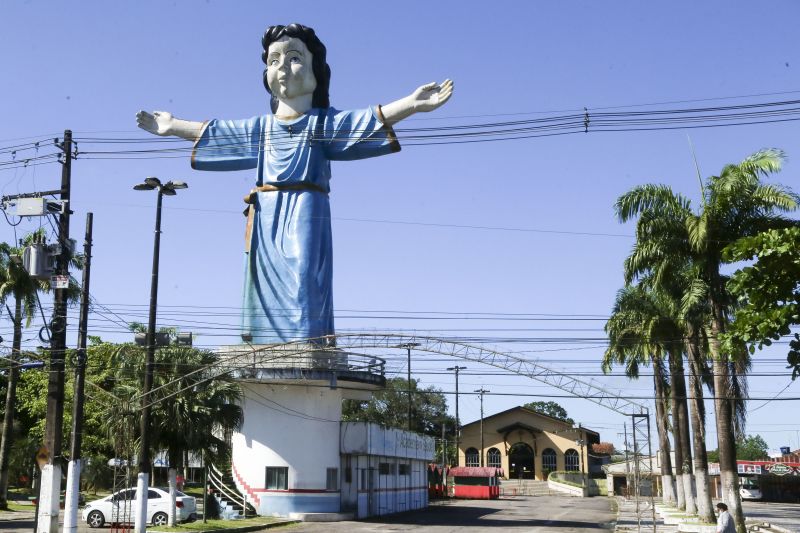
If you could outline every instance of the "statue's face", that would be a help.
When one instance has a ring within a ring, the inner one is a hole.
[[[286,100],[312,94],[316,88],[317,84],[312,68],[312,54],[300,39],[285,36],[269,45],[267,65],[267,80],[271,93],[279,100]]]

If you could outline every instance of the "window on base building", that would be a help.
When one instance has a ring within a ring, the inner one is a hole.
[[[266,467],[266,480],[265,487],[269,490],[288,490],[288,467]]]
[[[393,475],[395,470],[393,463],[383,462],[379,464],[379,475]]]
[[[402,463],[398,465],[398,471],[399,475],[404,476],[409,476],[411,473],[410,465],[408,464],[402,464]]]
[[[327,468],[326,477],[326,490],[339,490],[338,481],[339,481],[338,474],[338,468]]]

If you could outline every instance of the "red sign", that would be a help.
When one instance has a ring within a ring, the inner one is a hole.
[[[788,475],[796,475],[800,476],[800,462],[796,462],[750,461],[737,461],[737,472],[741,475],[763,475],[768,474],[781,476]],[[708,475],[720,475],[719,463],[708,463]]]
[[[788,462],[756,461],[737,461],[738,472],[741,474],[768,474],[781,476],[788,475],[800,475],[800,463]]]

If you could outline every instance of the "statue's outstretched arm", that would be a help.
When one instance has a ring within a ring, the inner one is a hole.
[[[138,127],[150,133],[162,136],[177,136],[192,141],[197,141],[203,130],[204,122],[189,121],[176,118],[171,113],[162,111],[155,111],[151,113],[144,111],[139,111],[136,116]]]
[[[417,112],[429,112],[443,105],[452,96],[453,90],[453,82],[447,79],[440,84],[433,82],[422,86],[418,88],[410,95],[380,107],[385,123],[390,126],[404,119]]]

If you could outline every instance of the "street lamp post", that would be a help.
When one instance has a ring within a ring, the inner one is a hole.
[[[483,399],[484,393],[491,392],[481,387],[480,389],[473,391],[480,394],[480,461],[479,465],[482,467],[485,466],[484,461],[485,454],[484,449],[484,422]]]
[[[411,431],[412,402],[411,366],[411,348],[421,345],[418,343],[407,343],[400,346],[407,349],[407,430]]]
[[[587,485],[586,475],[587,471],[587,462],[584,458],[584,445],[586,444],[585,433],[583,430],[581,423],[578,427],[579,434],[579,438],[576,443],[580,446],[580,465],[582,481],[583,486],[584,490],[588,490]]]
[[[157,190],[157,201],[151,284],[144,381],[142,393],[142,412],[140,424],[140,438],[139,471],[137,482],[138,506],[135,518],[135,533],[145,533],[146,529],[147,503],[147,498],[141,496],[147,494],[148,490],[150,470],[150,413],[151,409],[149,396],[153,382],[153,372],[156,342],[155,335],[158,285],[162,199],[164,195],[175,196],[177,189],[184,189],[188,187],[186,183],[179,181],[170,181],[163,185],[157,177],[147,177],[142,184],[134,185],[134,190]]]
[[[460,466],[458,456],[459,452],[460,432],[459,405],[459,371],[468,368],[464,366],[455,366],[447,368],[448,371],[455,371],[455,397],[456,401],[455,406],[455,445],[457,465],[455,466]]]

